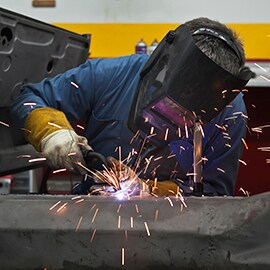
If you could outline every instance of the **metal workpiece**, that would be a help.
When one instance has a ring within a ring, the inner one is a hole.
[[[78,196],[40,195],[1,195],[0,200],[0,258],[1,270],[14,269],[22,270],[41,269],[73,269],[172,269],[250,269],[270,269],[270,234],[269,230],[270,222],[270,192],[250,197],[191,197],[185,198],[184,204],[177,198],[134,197],[122,199],[112,196]]]

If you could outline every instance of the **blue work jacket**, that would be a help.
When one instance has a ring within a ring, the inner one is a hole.
[[[41,83],[24,85],[20,94],[12,106],[12,113],[15,117],[20,127],[24,127],[25,120],[29,113],[34,109],[48,106],[62,111],[71,122],[85,119],[85,124],[84,134],[95,151],[107,156],[118,157],[121,150],[121,158],[125,159],[132,150],[138,150],[139,144],[138,139],[131,142],[134,135],[129,129],[127,124],[131,106],[139,84],[141,70],[148,59],[146,55],[133,55],[124,57],[105,59],[92,59],[79,66],[53,78],[45,78]],[[246,109],[241,92],[217,117],[203,127],[204,134],[202,151],[204,159],[202,173],[205,190],[215,195],[233,195],[235,183],[237,178],[239,159],[242,153],[243,145],[241,141],[245,134],[246,118]],[[191,192],[191,183],[193,168],[193,139],[191,134],[188,138],[170,143],[166,149],[161,150],[162,159],[159,160],[157,175],[160,181],[170,179],[175,182],[187,193]],[[25,106],[26,103],[36,103],[31,106]]]

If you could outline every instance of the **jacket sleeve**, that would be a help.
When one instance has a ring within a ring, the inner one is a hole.
[[[234,193],[235,184],[237,180],[239,165],[239,160],[242,154],[244,145],[243,141],[246,133],[246,123],[247,119],[245,106],[241,93],[236,98],[213,123],[211,123],[213,129],[203,150],[203,154],[206,158],[206,162],[203,166],[203,173],[202,173],[205,191],[217,195],[233,195]]]
[[[25,120],[29,113],[36,108],[50,107],[63,111],[69,120],[72,121],[81,119],[92,111],[93,107],[97,105],[101,99],[103,95],[107,93],[107,98],[114,94],[115,89],[119,88],[118,86],[123,79],[126,73],[132,69],[132,63],[137,62],[138,66],[142,64],[141,59],[136,56],[128,57],[124,57],[105,59],[94,59],[88,60],[83,64],[76,68],[67,71],[52,78],[46,78],[40,82],[35,84],[27,84],[22,87],[21,92],[13,104],[11,109],[11,113],[16,123],[20,128],[24,127]]]

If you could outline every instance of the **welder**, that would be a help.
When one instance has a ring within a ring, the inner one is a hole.
[[[241,91],[248,79],[243,79],[245,58],[242,42],[234,32],[223,24],[206,18],[198,18],[181,25],[177,30],[180,34],[178,53],[181,53],[179,58],[169,52],[175,32],[171,31],[160,44],[160,49],[164,57],[159,61],[158,47],[151,57],[144,55],[134,55],[105,59],[90,59],[80,66],[60,74],[53,78],[46,78],[38,83],[24,85],[12,108],[12,112],[18,124],[24,131],[26,139],[47,158],[48,164],[53,168],[66,168],[71,171],[85,173],[80,164],[84,164],[82,151],[91,149],[105,156],[118,158],[121,151],[121,160],[135,159],[138,154],[142,140],[142,136],[136,136],[136,129],[141,130],[140,122],[136,117],[140,110],[140,103],[155,96],[157,89],[162,89],[151,79],[156,76],[162,77],[178,72],[170,80],[171,87],[181,84],[181,89],[173,89],[174,93],[179,90],[183,92],[182,97],[191,113],[185,113],[186,119],[192,119],[195,110],[199,108],[204,119],[205,108],[199,106],[207,102],[213,106],[210,96],[204,96],[205,89],[203,85],[211,87],[212,95],[215,99],[217,88],[221,97],[226,100],[226,89],[218,89],[219,79],[229,86],[232,94],[228,104],[224,103],[213,108],[212,116],[203,123],[203,138],[202,147],[203,161],[202,180],[206,193],[214,195],[233,195],[239,163],[243,148],[242,140],[246,131],[246,110]],[[147,180],[147,184],[151,187],[155,181],[155,195],[170,195],[180,189],[187,194],[192,192],[193,146],[191,127],[187,123],[184,130],[185,136],[173,137],[168,141],[163,137],[155,136],[156,143],[161,142],[147,171],[141,172],[140,178]],[[174,118],[174,123],[181,122],[174,114],[162,109],[165,103],[175,109],[179,104],[166,98],[155,106],[160,110],[158,115],[167,114]],[[72,129],[72,124],[82,120],[85,122],[84,136],[80,136]],[[199,87],[202,91],[194,97],[192,90],[196,88],[200,79]],[[195,69],[191,65],[196,62],[202,64]],[[189,95],[189,89],[193,100],[183,98]],[[155,115],[151,114],[152,122],[155,123]],[[192,110],[192,103],[197,104]]]

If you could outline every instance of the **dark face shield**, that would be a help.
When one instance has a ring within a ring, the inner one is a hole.
[[[141,80],[136,98],[135,98],[129,118],[129,128],[135,132],[140,129],[142,137],[148,136],[153,143],[158,145],[187,136],[193,131],[193,127],[196,117],[200,117],[202,124],[206,124],[221,112],[223,108],[232,101],[249,80],[250,73],[243,74],[238,78],[222,68],[205,55],[195,44],[191,34],[187,26],[183,25],[171,32],[164,38],[146,64],[141,74]]]

